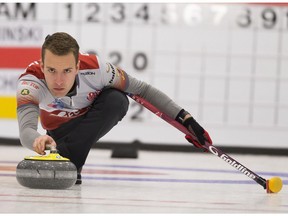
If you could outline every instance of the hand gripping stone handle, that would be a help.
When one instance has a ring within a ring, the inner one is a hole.
[[[45,150],[50,150],[50,154],[51,152],[53,154],[54,152],[54,154],[59,152],[58,151],[56,148],[56,146],[49,144],[48,143],[45,147]]]

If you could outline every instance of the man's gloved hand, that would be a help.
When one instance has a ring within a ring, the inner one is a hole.
[[[188,117],[183,123],[184,126],[198,138],[196,139],[189,135],[186,135],[185,138],[196,147],[199,148],[203,148],[203,146],[201,146],[205,144],[205,141],[212,145],[212,141],[207,131],[203,129],[193,117]]]

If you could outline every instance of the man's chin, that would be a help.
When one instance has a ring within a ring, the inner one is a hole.
[[[56,91],[52,92],[52,94],[53,96],[58,98],[63,97],[67,94],[64,92],[54,92]]]

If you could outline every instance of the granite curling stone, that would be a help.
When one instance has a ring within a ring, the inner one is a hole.
[[[72,187],[75,183],[77,179],[77,168],[70,160],[59,155],[56,150],[51,151],[49,155],[39,156],[30,156],[26,157],[17,165],[16,172],[16,177],[19,184],[25,187],[37,189],[66,189]]]

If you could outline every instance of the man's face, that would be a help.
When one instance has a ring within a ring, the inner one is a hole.
[[[42,59],[41,65],[41,69],[44,74],[47,85],[51,93],[54,97],[62,97],[66,95],[70,90],[74,84],[75,78],[79,70],[79,60],[76,64],[75,58],[72,52],[66,55],[62,56],[54,55],[51,51],[47,50],[45,50],[45,55],[44,60]]]

